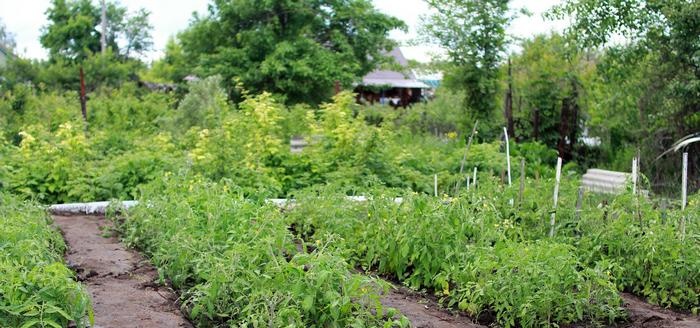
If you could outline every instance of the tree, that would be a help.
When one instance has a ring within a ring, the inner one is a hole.
[[[100,51],[101,25],[101,10],[89,0],[52,0],[51,6],[46,13],[49,24],[43,28],[40,39],[42,46],[49,50],[50,60],[56,61],[60,59],[70,61],[82,61],[90,55]],[[140,55],[152,46],[151,32],[153,28],[148,21],[149,13],[143,9],[129,15],[125,7],[116,2],[108,2],[107,7],[107,24],[106,41],[109,48],[122,59],[130,59],[134,53]]]
[[[576,144],[583,128],[583,116],[585,109],[584,93],[595,63],[578,50],[571,41],[557,34],[540,35],[522,42],[522,53],[513,56],[513,83],[517,98],[514,116],[519,133],[514,136],[518,140],[534,140],[559,150],[559,155],[568,160],[573,158]]]
[[[466,92],[465,106],[474,113],[475,118],[483,122],[492,121],[495,116],[494,111],[498,108],[497,101],[499,71],[506,43],[506,34],[505,29],[513,18],[509,13],[508,0],[427,0],[428,4],[437,12],[424,20],[422,28],[427,37],[426,41],[436,44],[444,48],[456,69],[446,75],[446,82],[462,89]]]
[[[653,162],[654,158],[670,147],[675,140],[700,130],[700,40],[700,2],[685,0],[568,0],[551,12],[554,17],[572,16],[574,22],[568,31],[585,46],[596,47],[608,47],[605,76],[614,90],[630,90],[636,98],[613,111],[622,120],[633,111],[639,123],[635,143],[631,145],[620,145],[620,147],[640,148],[642,152],[643,167],[651,174],[653,168],[652,182],[661,183],[665,180],[676,179],[678,174],[677,159]],[[697,177],[700,163],[700,145],[690,146],[690,159],[691,177]],[[617,45],[609,41],[615,35],[625,36],[625,42]],[[621,74],[635,79],[620,79]]]
[[[226,1],[216,0],[211,4],[208,15],[204,17],[195,16],[189,28],[179,36],[188,63],[192,63],[197,73],[204,76],[221,75],[227,85],[235,85],[236,81],[242,82],[246,88],[254,92],[267,91],[285,96],[289,103],[303,102],[318,103],[330,96],[334,81],[339,81],[347,88],[385,59],[381,52],[396,46],[387,37],[389,31],[405,26],[397,19],[378,12],[368,0],[308,0],[304,1],[282,0],[269,1],[241,0]],[[236,97],[235,89],[231,89],[231,96]]]
[[[181,45],[176,39],[171,37],[167,42],[163,58],[153,62],[151,69],[147,73],[146,80],[157,82],[182,82],[188,73],[187,69],[188,65]]]

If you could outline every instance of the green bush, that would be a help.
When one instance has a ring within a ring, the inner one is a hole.
[[[75,323],[79,328],[94,324],[91,302],[86,290],[75,280],[74,273],[62,262],[65,245],[60,234],[50,227],[50,220],[47,214],[35,204],[20,202],[15,198],[0,192],[0,327],[67,327],[71,323]]]

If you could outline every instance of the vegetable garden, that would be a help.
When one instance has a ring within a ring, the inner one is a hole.
[[[138,199],[139,206],[109,215],[124,243],[144,253],[159,271],[159,283],[169,283],[179,294],[180,308],[196,327],[408,327],[411,321],[398,310],[382,305],[381,298],[396,283],[435,297],[444,308],[468,316],[480,324],[504,327],[541,327],[575,325],[624,326],[628,315],[621,292],[629,292],[657,305],[696,317],[700,307],[700,196],[692,194],[685,210],[676,203],[661,207],[659,199],[627,190],[615,197],[587,193],[577,209],[580,170],[574,163],[564,166],[556,211],[551,205],[556,153],[537,143],[509,144],[514,163],[523,158],[527,164],[522,184],[510,186],[497,174],[505,169],[505,156],[501,141],[485,140],[472,144],[466,162],[469,174],[477,167],[477,181],[455,190],[465,143],[454,135],[415,134],[413,112],[377,112],[383,123],[369,120],[346,92],[318,108],[286,107],[267,94],[250,96],[234,109],[207,79],[189,86],[200,93],[188,95],[180,104],[202,112],[171,111],[168,96],[115,91],[92,99],[97,109],[86,134],[73,112],[61,108],[65,95],[28,93],[5,97],[24,97],[25,111],[4,122],[7,131],[16,131],[17,140],[7,139],[0,149],[2,188],[2,266],[0,324],[11,327],[84,326],[93,321],[89,296],[60,258],[66,247],[40,206],[23,199],[47,203],[112,199]],[[292,154],[286,144],[293,134],[308,136],[309,146],[300,154]],[[295,199],[282,209],[266,200],[277,197]],[[550,216],[555,210],[557,219],[550,237]],[[364,196],[366,201],[347,200],[348,196]],[[46,106],[58,108],[49,114],[40,109]],[[436,175],[440,193],[433,195]],[[180,126],[190,119],[196,123]]]

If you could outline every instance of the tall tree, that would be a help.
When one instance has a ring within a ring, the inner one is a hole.
[[[456,68],[446,76],[447,81],[459,86],[466,92],[466,107],[474,113],[476,118],[483,122],[493,120],[494,112],[498,106],[497,98],[499,75],[499,69],[503,56],[506,43],[506,29],[513,17],[509,11],[508,0],[426,0],[430,7],[436,12],[425,19],[422,26],[428,41],[443,47]]]
[[[608,46],[607,56],[612,65],[607,65],[604,72],[610,80],[620,82],[612,88],[616,90],[631,90],[636,97],[631,106],[616,108],[615,117],[624,117],[632,107],[638,117],[639,127],[635,145],[642,149],[643,169],[653,172],[652,181],[659,182],[676,178],[678,173],[677,159],[652,162],[655,157],[666,149],[676,140],[683,136],[700,130],[700,31],[700,2],[691,0],[568,0],[553,11],[554,15],[560,17],[571,16],[573,23],[569,30],[584,46]],[[694,144],[691,148],[691,177],[697,177],[699,173],[697,169],[700,164],[700,146]],[[626,42],[621,45],[614,45],[609,41],[616,35],[622,35]],[[643,72],[639,79],[616,79],[620,75],[635,76],[634,71]]]
[[[96,6],[89,0],[53,0],[46,13],[49,24],[43,28],[40,42],[49,51],[50,59],[55,62],[59,60],[74,61],[82,61],[90,55],[101,51],[101,44],[100,40],[102,36],[101,19],[101,8]],[[153,28],[148,21],[149,13],[142,9],[132,14],[128,14],[127,9],[117,2],[108,2],[106,10],[107,24],[105,39],[107,45],[112,51],[123,59],[133,58],[132,54],[142,54],[152,46],[151,32]]]
[[[196,16],[188,29],[180,35],[181,44],[189,62],[194,64],[198,73],[206,76],[220,74],[230,86],[239,81],[254,92],[264,90],[286,96],[289,102],[307,102],[316,103],[326,99],[331,93],[336,80],[348,86],[373,69],[384,59],[381,52],[396,46],[387,37],[389,31],[405,27],[402,21],[378,12],[369,0],[307,0],[303,1],[287,0],[262,1],[252,0],[216,0],[210,5],[209,14],[203,17]]]
[[[517,140],[536,140],[559,150],[559,155],[568,160],[574,158],[574,151],[583,126],[584,83],[590,79],[595,63],[580,52],[571,41],[557,34],[539,35],[531,39],[523,41],[521,53],[513,56],[513,84],[518,96],[520,105],[513,117],[518,128]]]

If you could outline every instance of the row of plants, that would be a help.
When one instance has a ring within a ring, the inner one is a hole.
[[[63,254],[66,247],[60,234],[50,226],[50,217],[37,204],[24,202],[13,196],[0,192],[0,327],[53,327],[57,328],[66,327],[70,324],[80,327],[86,327],[94,323],[91,301],[87,292],[75,278],[75,274],[63,263]]]
[[[655,204],[647,199],[628,193],[615,198],[609,206],[599,208],[595,207],[585,209],[581,218],[582,235],[570,239],[571,243],[577,246],[581,259],[588,264],[604,261],[612,264],[609,269],[619,289],[630,292],[645,298],[651,303],[687,311],[697,315],[700,311],[700,217],[699,194],[692,196],[688,207],[683,211],[677,208],[666,211],[655,208]]]
[[[486,322],[494,321],[504,327],[531,327],[552,326],[587,321],[607,324],[624,317],[614,279],[605,272],[609,264],[602,261],[591,267],[580,261],[574,247],[556,240],[542,239],[524,240],[530,228],[526,217],[521,220],[506,216],[499,210],[497,194],[464,194],[458,198],[437,198],[419,194],[408,195],[399,203],[394,201],[394,191],[374,190],[374,197],[366,203],[345,201],[344,192],[329,188],[320,188],[300,195],[298,204],[287,214],[289,222],[296,227],[300,237],[311,242],[332,240],[333,249],[364,270],[385,274],[413,288],[432,290],[447,306],[459,309]],[[484,189],[499,188],[499,183],[482,175]]]
[[[326,250],[328,243],[315,245],[313,250],[297,242],[285,224],[284,216],[272,205],[245,199],[240,188],[229,182],[212,183],[198,177],[184,174],[180,176],[170,175],[145,187],[142,203],[117,221],[126,243],[144,251],[158,269],[162,279],[170,281],[180,292],[183,309],[197,327],[215,327],[226,326],[249,327],[405,327],[409,324],[396,310],[382,307],[378,294],[388,287],[379,281],[352,272],[344,259]]]
[[[608,323],[624,318],[618,291],[627,291],[643,297],[651,303],[697,314],[700,303],[700,266],[698,210],[698,194],[692,197],[686,211],[673,207],[663,211],[650,200],[627,191],[617,196],[586,194],[580,210],[576,210],[578,175],[565,172],[561,187],[553,238],[549,237],[553,179],[526,179],[522,195],[518,187],[510,187],[487,174],[479,174],[477,188],[473,187],[456,198],[437,198],[415,193],[396,203],[393,199],[403,191],[382,188],[367,191],[375,197],[366,203],[348,202],[344,196],[348,190],[335,187],[318,187],[298,194],[299,202],[288,214],[288,221],[296,227],[299,237],[309,241],[334,240],[333,247],[354,265],[389,276],[413,288],[431,290],[447,305],[488,321],[492,319],[502,325],[527,327],[557,325],[582,321]]]

